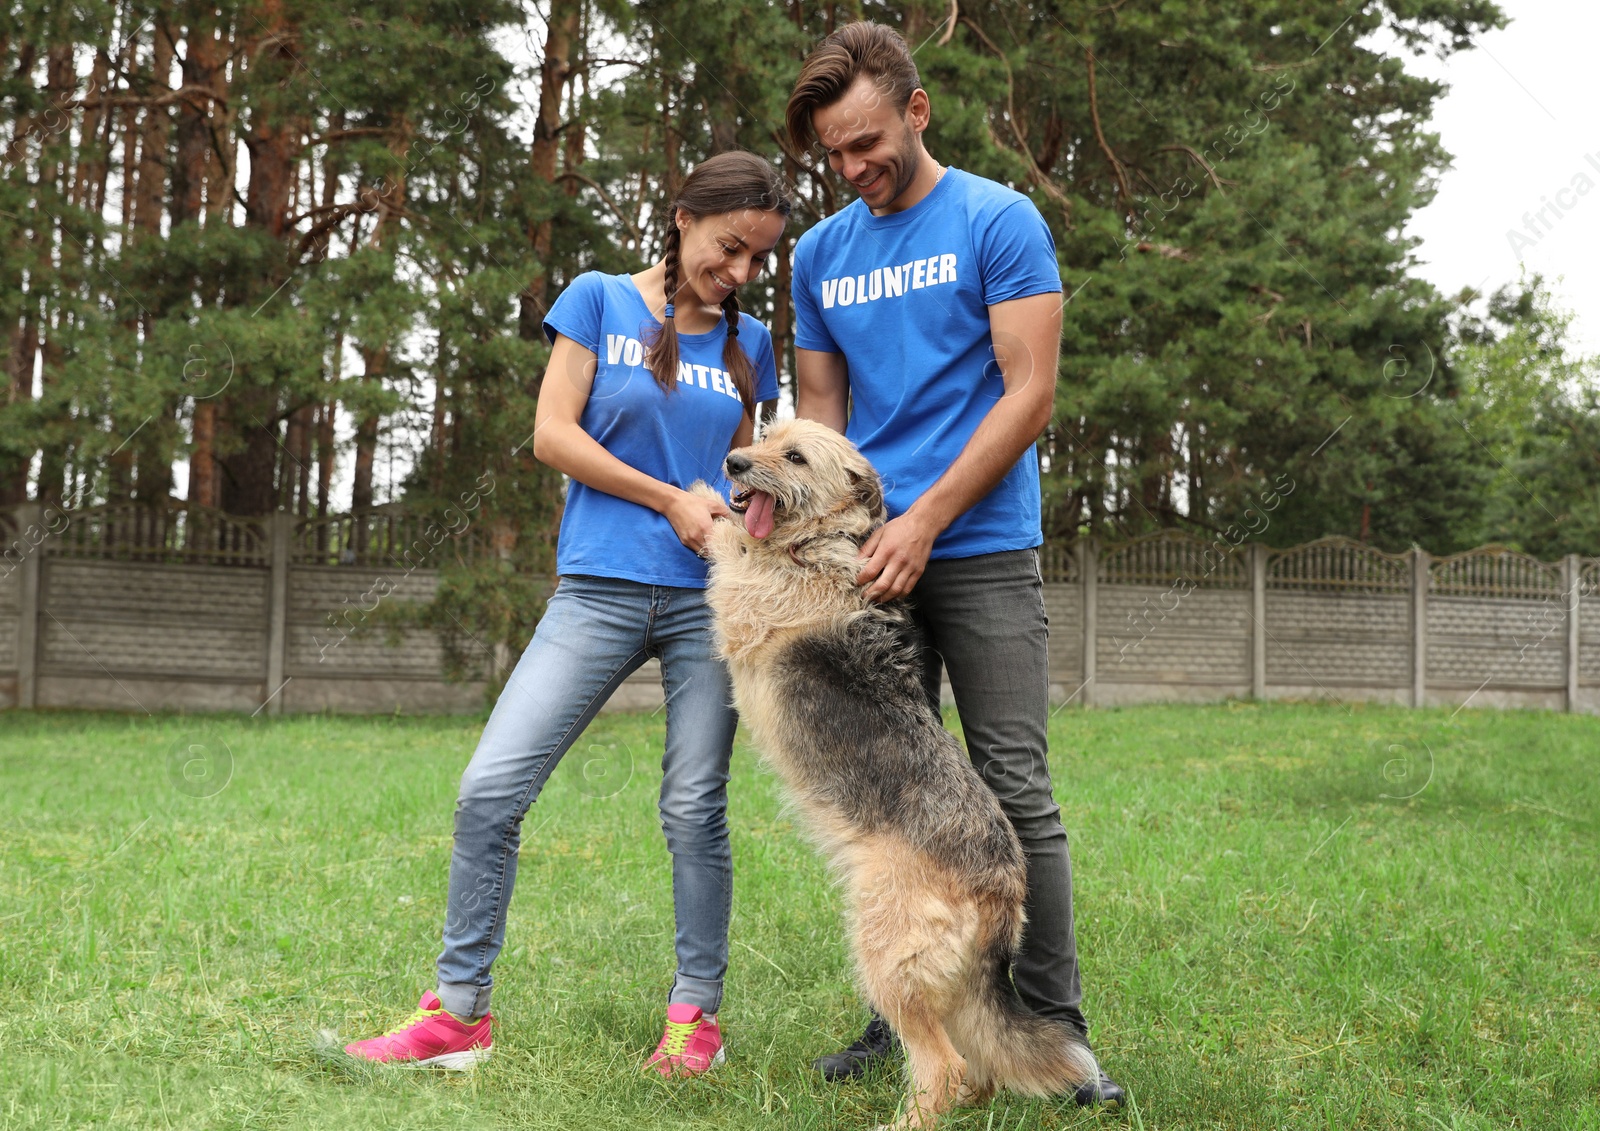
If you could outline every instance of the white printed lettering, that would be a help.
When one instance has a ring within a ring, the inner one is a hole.
[[[907,292],[955,282],[959,279],[958,255],[954,253],[941,253],[908,261],[901,264],[876,267],[867,272],[820,280],[820,296],[823,309],[864,304],[881,299],[903,297]]]
[[[621,360],[627,338],[622,335],[607,334],[607,356],[608,364],[615,365]]]
[[[643,350],[640,341],[629,337],[626,342],[623,361],[629,366],[638,366],[642,361]]]
[[[711,387],[715,391],[721,393],[726,391],[723,384],[723,371],[713,368],[709,370]]]

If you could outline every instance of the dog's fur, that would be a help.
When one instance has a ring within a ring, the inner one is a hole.
[[[871,465],[840,434],[811,421],[789,421],[771,426],[758,443],[729,454],[736,509],[762,491],[774,499],[772,531],[758,540],[734,520],[715,523],[705,551],[712,564],[708,597],[741,712],[758,747],[784,780],[805,821],[845,883],[859,977],[866,996],[897,1032],[908,1053],[913,1093],[900,1125],[925,1128],[951,1104],[983,1101],[999,1086],[1036,1097],[1058,1093],[1097,1077],[1096,1060],[1069,1025],[1032,1014],[1017,999],[1008,977],[1024,924],[1025,864],[1019,841],[995,798],[927,701],[904,605],[871,605],[856,582],[859,546],[886,517],[880,483]]]

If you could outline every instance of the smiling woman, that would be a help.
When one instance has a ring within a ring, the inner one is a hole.
[[[738,151],[713,156],[690,173],[673,205],[662,261],[634,279],[651,312],[660,312],[661,324],[651,335],[644,361],[664,391],[680,380],[678,334],[713,330],[719,320],[726,319],[728,335],[723,348],[724,367],[747,410],[754,414],[753,376],[748,356],[738,342],[740,308],[736,289],[759,274],[783,232],[789,209],[776,168],[754,154]]]
[[[660,660],[667,713],[660,814],[673,865],[677,970],[667,997],[665,1030],[648,1066],[663,1076],[700,1074],[723,1058],[717,1018],[727,966],[732,876],[725,794],[736,722],[726,668],[712,652],[701,549],[715,517],[729,512],[721,497],[698,497],[685,490],[698,479],[720,484],[722,458],[752,436],[758,402],[776,399],[778,391],[770,333],[739,309],[736,290],[756,275],[782,234],[790,207],[773,166],[752,154],[730,152],[708,159],[691,172],[673,209],[663,260],[635,275],[581,274],[562,293],[543,321],[552,349],[538,401],[534,447],[537,458],[571,478],[556,552],[560,583],[501,696],[461,780],[437,990],[425,992],[411,1017],[386,1033],[345,1047],[358,1060],[469,1068],[492,1050],[491,971],[502,948],[519,857],[522,820],[561,760],[622,681],[652,657]]]

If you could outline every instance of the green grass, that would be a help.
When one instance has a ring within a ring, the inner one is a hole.
[[[636,1070],[658,1034],[672,966],[669,865],[654,813],[662,734],[660,716],[605,716],[579,744],[590,773],[569,758],[528,818],[520,879],[496,983],[497,1057],[472,1076],[361,1069],[328,1049],[396,1022],[430,983],[444,901],[455,785],[482,720],[301,717],[281,720],[7,713],[0,720],[0,1128],[866,1128],[894,1114],[898,1082],[831,1088],[808,1072],[810,1058],[854,1036],[865,1015],[851,985],[835,889],[782,808],[775,781],[741,745],[731,788],[737,892],[724,1024],[731,1058],[711,1079],[666,1084]],[[1052,722],[1053,772],[1073,846],[1086,1009],[1104,1065],[1132,1091],[1138,1106],[1113,1114],[1007,1098],[950,1120],[950,1128],[1600,1128],[1600,719],[1513,713],[1237,704],[1058,713]]]

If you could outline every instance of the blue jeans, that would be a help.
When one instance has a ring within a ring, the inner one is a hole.
[[[573,576],[562,578],[523,656],[499,698],[460,784],[442,951],[438,961],[438,995],[448,1011],[469,1018],[489,1012],[492,965],[503,947],[507,911],[516,877],[522,820],[560,759],[624,679],[653,656],[661,662],[667,716],[659,815],[672,858],[678,968],[668,1000],[717,1012],[727,965],[732,873],[726,814],[726,786],[737,719],[727,669],[715,655],[710,616],[702,590],[651,585],[619,579]],[[598,788],[606,793],[620,787],[602,763]]]

